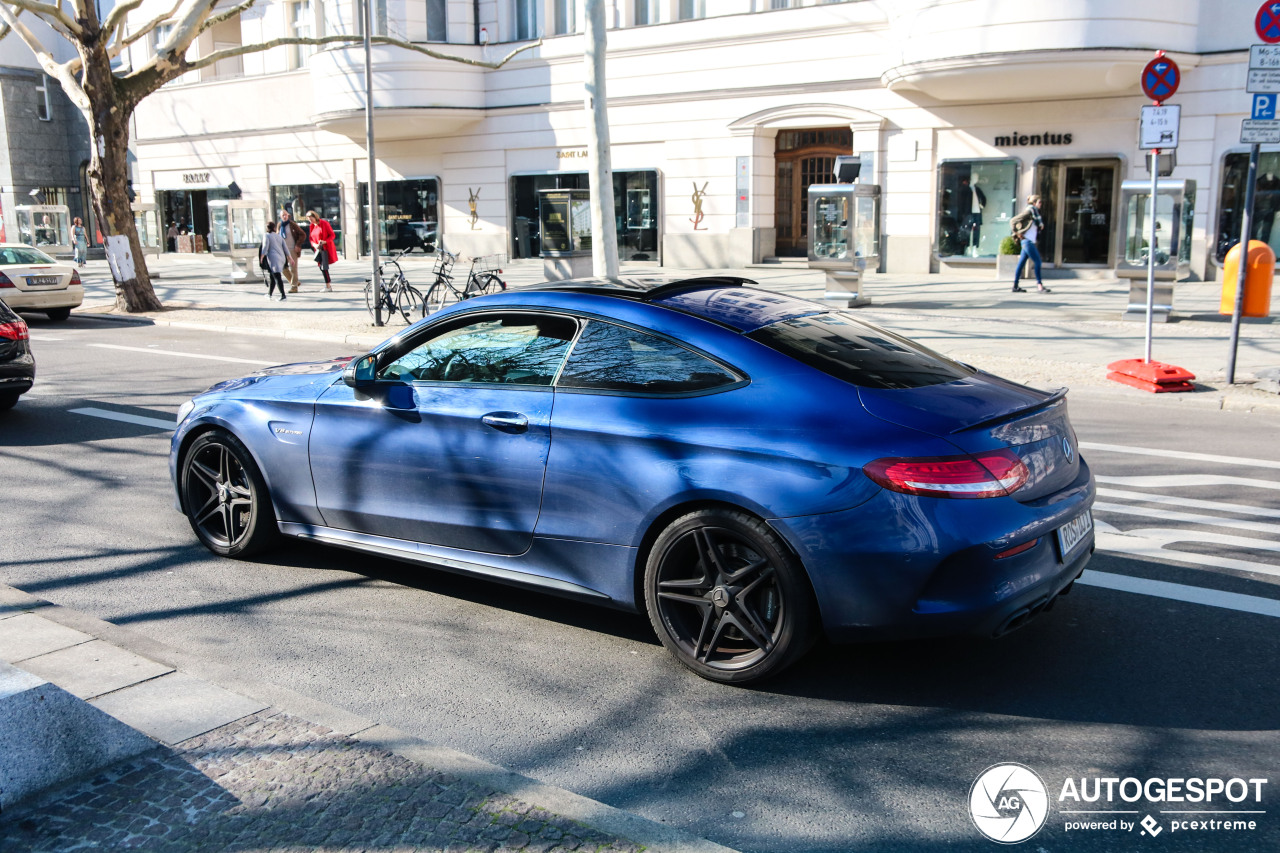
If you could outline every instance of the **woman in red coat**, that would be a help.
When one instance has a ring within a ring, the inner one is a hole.
[[[316,261],[324,278],[326,291],[332,291],[331,281],[329,269],[330,264],[337,262],[338,258],[335,242],[335,232],[327,221],[321,218],[315,210],[310,210],[307,214],[310,224],[309,234],[311,243],[316,249]]]

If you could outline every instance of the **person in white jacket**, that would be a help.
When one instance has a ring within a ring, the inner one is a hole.
[[[279,300],[284,301],[286,297],[281,273],[286,264],[286,250],[283,238],[277,231],[277,226],[275,222],[267,222],[267,230],[260,248],[260,264],[265,264],[264,268],[268,273],[268,290],[266,295],[268,299],[272,298],[275,288],[279,288]]]

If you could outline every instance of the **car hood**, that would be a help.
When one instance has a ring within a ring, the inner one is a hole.
[[[325,374],[340,371],[352,360],[354,356],[343,356],[322,361],[312,362],[292,363],[271,367],[258,371],[256,375],[302,375]]]

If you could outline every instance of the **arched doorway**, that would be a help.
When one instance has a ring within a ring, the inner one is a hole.
[[[781,130],[777,133],[775,152],[775,209],[776,251],[779,256],[805,256],[807,252],[808,226],[807,190],[811,184],[832,182],[835,156],[852,154],[853,132],[849,125],[839,127]]]

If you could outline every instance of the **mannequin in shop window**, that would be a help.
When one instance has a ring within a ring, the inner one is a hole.
[[[1273,220],[1280,206],[1280,176],[1272,169],[1257,177],[1254,213],[1256,225],[1254,229],[1254,239],[1269,243]]]
[[[983,212],[986,202],[985,194],[978,184],[978,178],[962,178],[958,202],[961,207],[961,221],[966,223],[967,239],[966,255],[977,257],[980,253],[979,247],[983,220]]]

